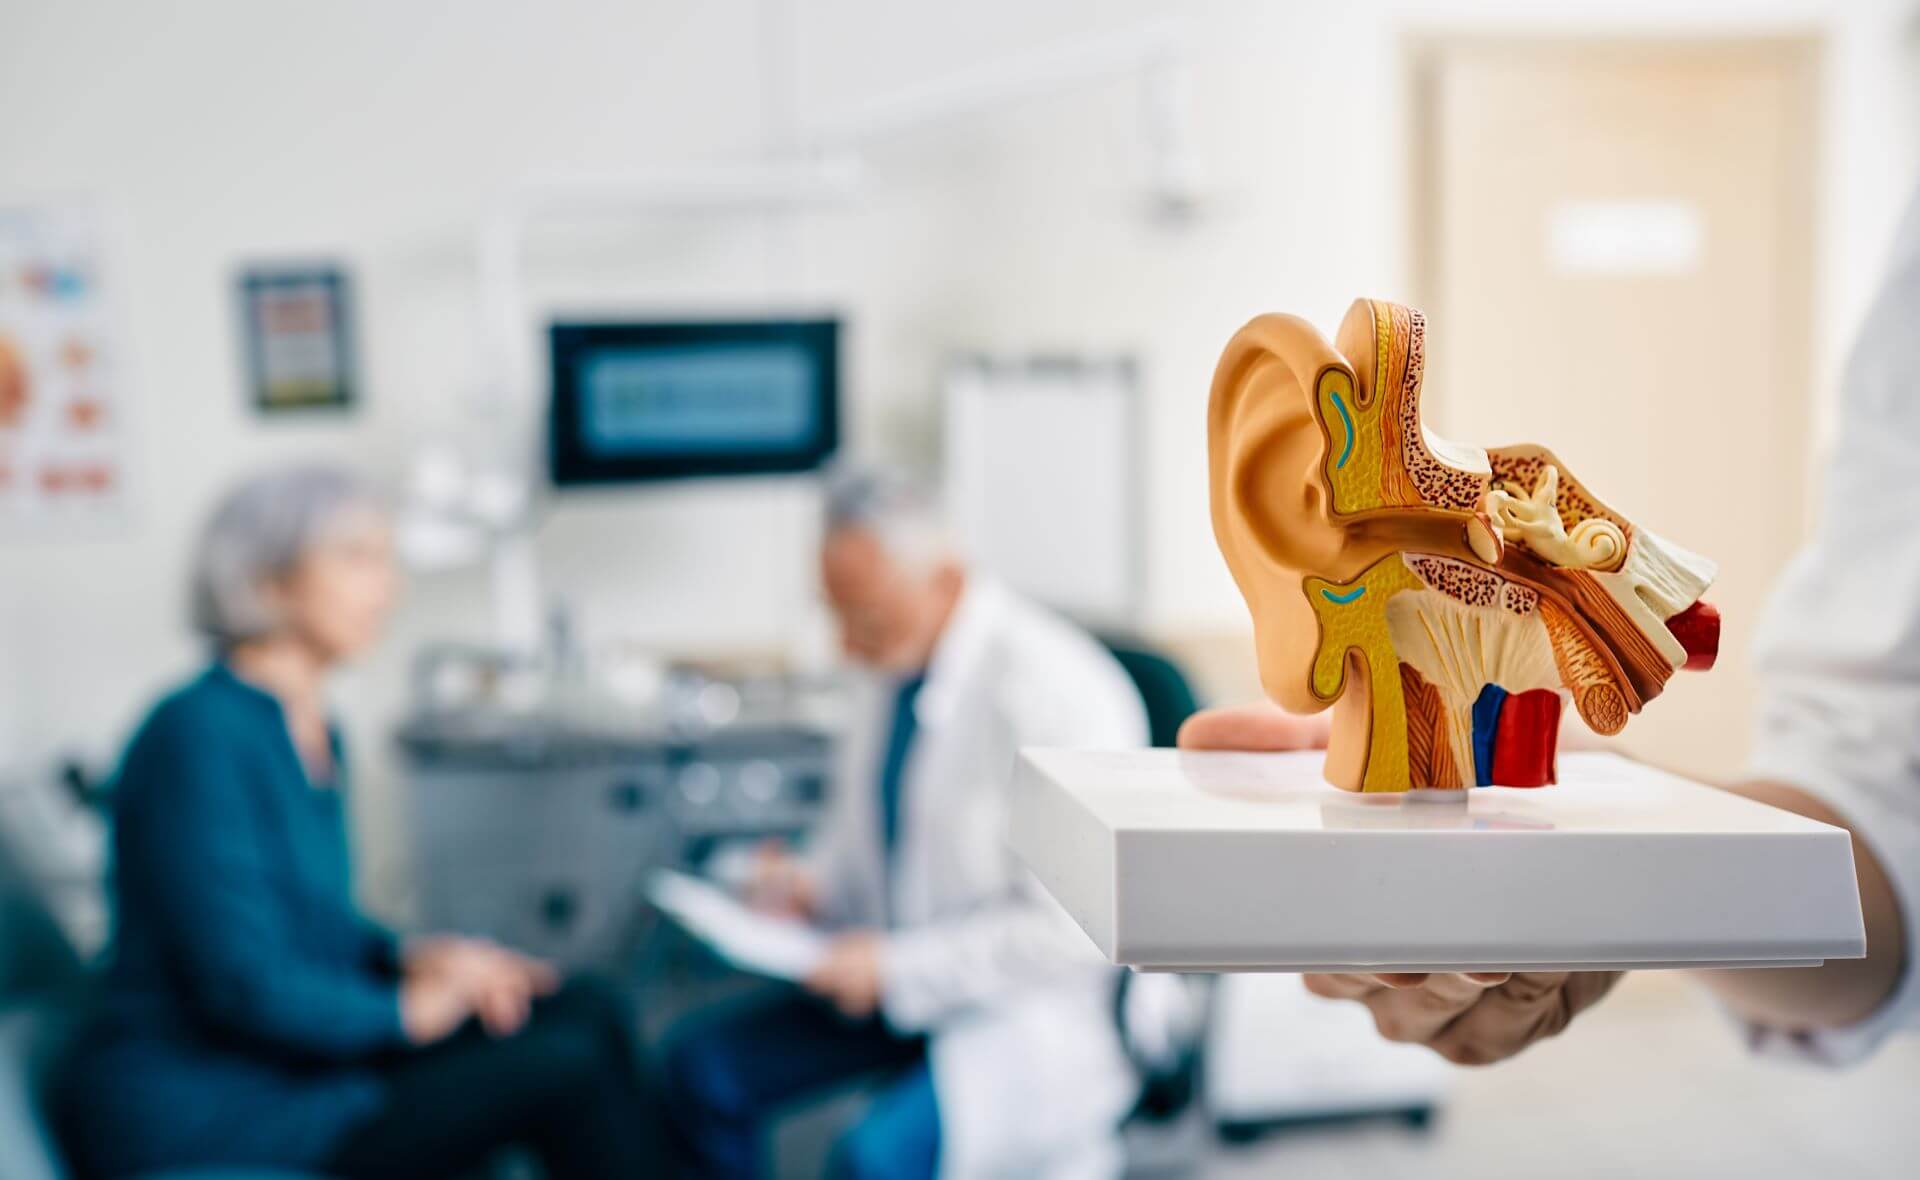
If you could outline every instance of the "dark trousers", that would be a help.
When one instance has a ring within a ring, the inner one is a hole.
[[[323,1170],[350,1180],[412,1180],[468,1174],[505,1147],[523,1148],[537,1155],[551,1180],[628,1180],[673,1174],[662,1114],[640,1067],[637,1038],[619,995],[598,984],[576,981],[536,1004],[527,1025],[513,1036],[495,1039],[471,1024],[445,1041],[396,1057],[387,1068],[388,1102],[379,1114],[350,1133]]]
[[[665,1051],[667,1103],[689,1159],[699,1175],[730,1178],[762,1175],[766,1126],[782,1107],[866,1076],[890,1075],[891,1083],[835,1148],[833,1170],[842,1176],[908,1179],[933,1176],[939,1148],[939,1119],[924,1037],[898,1036],[876,1018],[852,1022],[821,1001],[797,991],[781,991],[693,1015],[676,1028]]]

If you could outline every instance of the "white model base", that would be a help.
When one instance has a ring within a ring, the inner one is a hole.
[[[1020,753],[1011,820],[1011,844],[1039,879],[1111,960],[1143,969],[1206,971],[1551,970],[1794,965],[1865,955],[1865,937],[1846,832],[1605,753],[1563,754],[1558,785],[1537,789],[1473,788],[1459,802],[1349,793],[1323,782],[1321,752],[1266,754],[1141,750],[1114,752],[1031,749]]]

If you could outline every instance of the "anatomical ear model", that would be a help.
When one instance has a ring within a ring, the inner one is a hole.
[[[1614,734],[1682,668],[1710,668],[1718,650],[1719,614],[1699,599],[1716,575],[1715,564],[1625,520],[1579,482],[1551,452],[1534,444],[1483,450],[1438,439],[1420,421],[1425,319],[1416,309],[1363,299],[1352,306],[1331,344],[1304,320],[1282,314],[1257,317],[1230,340],[1215,373],[1209,409],[1211,504],[1215,536],[1253,616],[1261,680],[1268,695],[1293,712],[1335,711],[1325,777],[1343,789],[1373,792],[1480,785],[1537,786],[1555,782],[1555,746],[1562,704],[1569,697],[1589,728]]]

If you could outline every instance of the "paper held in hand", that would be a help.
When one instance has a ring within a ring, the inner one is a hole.
[[[827,939],[820,931],[798,920],[772,917],[750,909],[725,890],[698,878],[669,870],[659,870],[649,882],[648,897],[663,912],[737,968],[781,980],[799,982],[812,973],[825,955]]]

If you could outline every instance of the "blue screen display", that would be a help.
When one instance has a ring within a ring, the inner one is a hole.
[[[552,385],[548,411],[547,449],[550,475],[558,488],[684,478],[789,473],[817,470],[839,446],[839,319],[796,319],[622,322],[554,322],[549,328]]]
[[[587,449],[604,456],[684,455],[689,453],[726,454],[778,451],[806,445],[818,429],[818,366],[806,348],[782,343],[719,343],[662,347],[614,347],[598,349],[582,359],[580,370],[581,411],[579,425]]]

